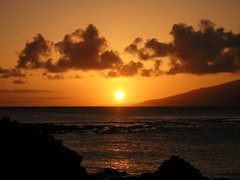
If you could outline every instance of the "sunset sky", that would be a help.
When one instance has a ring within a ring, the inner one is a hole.
[[[238,79],[240,75],[240,0],[234,0],[141,0],[42,0],[38,1],[28,0],[14,0],[8,1],[0,0],[0,13],[1,37],[0,46],[1,50],[0,57],[0,106],[105,106],[119,104],[140,102],[151,99],[157,99],[181,93],[198,88],[215,85]],[[125,98],[119,101],[114,97],[114,93],[119,90],[125,92]]]

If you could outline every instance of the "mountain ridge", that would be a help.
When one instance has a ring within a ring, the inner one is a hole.
[[[159,99],[154,99],[145,101],[137,104],[137,106],[240,106],[240,79],[237,80],[233,81],[232,81],[218,85],[196,89],[183,93],[163,98]]]

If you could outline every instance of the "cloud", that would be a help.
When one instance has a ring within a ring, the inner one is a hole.
[[[0,78],[4,78],[7,79],[5,78],[16,77],[25,77],[26,75],[22,73],[20,69],[14,69],[16,68],[12,69],[4,69],[0,67]]]
[[[16,106],[17,103],[19,107],[20,106],[31,106],[29,107],[36,106],[52,106],[56,105],[56,101],[58,101],[59,104],[57,105],[63,105],[66,103],[62,100],[69,99],[69,97],[54,97],[50,96],[48,97],[40,95],[39,95],[36,97],[27,96],[27,97],[21,94],[12,94],[11,96],[7,96],[4,94],[3,93],[1,98],[0,105],[1,106]],[[1,93],[0,95],[1,97]]]
[[[20,79],[16,79],[18,80],[13,80],[13,83],[16,84],[25,84],[25,81],[24,81]]]
[[[119,53],[109,48],[107,40],[101,36],[99,32],[95,26],[91,24],[84,29],[78,29],[71,33],[65,35],[62,40],[56,43],[46,39],[40,34],[36,35],[31,42],[27,42],[23,50],[19,53],[17,63],[15,67],[11,69],[4,69],[0,67],[0,78],[22,78],[26,76],[28,71],[40,70],[43,79],[52,80],[59,80],[68,77],[73,77],[64,73],[73,70],[80,70],[82,74],[87,71],[95,71],[107,78],[127,77],[136,76],[152,77],[159,76],[163,74],[176,74],[180,73],[199,74],[209,74],[225,72],[230,72],[232,73],[240,71],[240,34],[235,34],[232,32],[227,32],[222,28],[216,28],[214,23],[208,20],[201,20],[197,30],[192,27],[182,23],[178,24],[174,24],[170,33],[173,38],[171,42],[162,42],[154,38],[145,41],[140,37],[136,38],[124,51],[138,56],[141,61],[123,61],[120,56]],[[25,82],[19,79],[12,82],[16,84],[22,84]],[[145,67],[151,63],[146,62],[152,60],[152,67]]]
[[[70,34],[66,34],[63,40],[55,44],[52,42],[44,39],[44,38],[40,33],[35,37],[32,42],[28,42],[25,47],[23,51],[19,54],[19,58],[17,66],[18,68],[27,69],[43,69],[49,72],[54,73],[65,72],[69,70],[81,70],[85,71],[92,70],[99,70],[110,69],[114,68],[117,64],[121,64],[122,61],[117,53],[113,51],[108,49],[107,42],[105,38],[100,36],[98,31],[94,25],[90,24],[86,29],[79,29]],[[54,57],[57,53],[58,57]]]
[[[117,68],[110,70],[107,74],[103,75],[108,78],[126,77],[139,76],[147,77],[158,76],[162,74],[161,70],[159,69],[161,61],[160,60],[156,60],[153,67],[151,68],[145,68],[143,63],[138,61],[138,62],[131,61],[128,63],[122,64],[122,65],[117,67]]]
[[[51,50],[53,47],[53,43],[44,39],[44,37],[40,34],[39,34],[34,38],[33,42],[27,42],[24,49],[19,55],[19,59],[17,63],[17,68],[28,69],[35,69],[44,68],[45,64],[46,64],[45,60],[47,60],[49,61],[48,57],[50,57],[52,51]]]
[[[45,79],[52,80],[60,80],[64,79],[64,78],[63,74],[54,74],[56,75],[45,74],[44,77]]]
[[[143,63],[139,62],[130,61],[129,63],[123,64],[122,64],[114,69],[110,70],[106,76],[106,77],[110,78],[114,78],[122,76],[124,77],[128,77],[138,75],[143,68]]]
[[[152,68],[147,69],[143,69],[141,72],[141,76],[148,77],[155,77],[159,76],[163,74],[162,70],[160,70],[161,62],[161,60],[155,60],[154,65],[154,67]]]
[[[48,90],[39,90],[25,89],[18,89],[14,90],[0,90],[0,93],[51,93],[54,91]]]
[[[139,47],[143,41],[143,39],[138,37],[138,38],[135,39],[132,44],[131,44],[124,50],[127,52],[133,54],[137,54],[141,60],[146,60],[151,59],[157,57],[162,57],[170,55],[170,54],[172,51],[173,47],[171,44],[167,44],[159,42],[158,41],[158,40],[154,38],[152,39],[147,40],[143,48],[139,48]]]
[[[170,68],[166,73],[169,74],[185,73],[196,74],[206,74],[226,72],[240,72],[240,34],[235,34],[231,32],[225,32],[224,28],[215,28],[215,24],[208,20],[201,20],[199,25],[199,29],[195,30],[192,26],[188,26],[185,24],[174,24],[170,33],[173,37],[172,41],[168,43],[161,42],[154,38],[147,40],[142,47],[141,45],[144,41],[140,38],[135,39],[125,50],[126,52],[137,55],[141,60],[153,60],[160,57],[168,57],[170,60],[169,64]]]
[[[106,77],[111,78],[123,76],[126,77],[141,75],[146,76],[146,71],[151,71],[144,69],[143,62],[138,62],[130,61],[127,63],[123,62],[119,55],[116,51],[109,49],[108,44],[105,38],[100,36],[98,30],[94,25],[90,24],[86,29],[78,29],[72,33],[65,35],[62,41],[55,43],[45,39],[40,33],[35,37],[34,37],[32,42],[27,42],[25,47],[19,55],[19,58],[16,67],[20,69],[29,70],[42,69],[44,73],[42,73],[44,79],[53,80],[60,79],[64,79],[64,73],[70,70],[78,70],[87,71],[94,70],[99,72]],[[136,42],[141,41],[141,39],[136,39]],[[150,74],[148,72],[148,77]]]

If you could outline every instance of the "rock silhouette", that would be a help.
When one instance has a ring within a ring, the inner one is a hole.
[[[45,133],[40,131],[36,131],[36,129],[17,122],[12,121],[8,118],[2,118],[0,122],[0,179],[3,180],[7,179],[12,180],[24,179],[25,180],[43,180],[67,179],[71,180],[80,179],[85,179],[89,176],[86,171],[80,164],[83,158],[75,152],[67,148],[62,145],[61,141],[55,139],[51,136]]]
[[[180,180],[207,180],[207,178],[203,177],[200,171],[181,158],[174,156],[173,156],[169,159],[171,160],[165,160],[159,168],[157,172],[155,172],[159,178],[159,179],[164,180],[169,180],[173,179]]]

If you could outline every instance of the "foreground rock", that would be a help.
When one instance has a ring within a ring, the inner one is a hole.
[[[160,178],[158,179],[167,180],[173,179],[184,180],[207,180],[207,178],[203,177],[200,171],[194,167],[184,160],[178,157],[174,156],[169,159],[171,160],[165,160],[159,168],[157,172],[155,174]]]
[[[131,180],[207,180],[207,178],[203,177],[200,171],[181,158],[174,156],[168,160],[164,161],[157,171],[153,173],[145,173],[139,176],[130,176],[125,172],[121,172],[111,169],[106,169],[102,172],[92,175],[88,175],[85,169],[80,164],[83,158],[75,152],[63,146],[61,141],[55,139],[46,132],[51,132],[50,126],[47,126],[47,131],[45,126],[36,126],[33,124],[24,124],[12,121],[8,118],[2,118],[0,121],[0,180],[18,180],[22,179],[27,180],[57,180],[61,179],[72,180],[109,180],[113,179],[116,180],[120,179]]]
[[[17,122],[13,122],[8,118],[2,118],[0,122],[0,179],[2,180],[7,179],[11,180],[12,179],[16,180],[20,179],[29,180],[38,180],[66,179],[73,180],[86,179],[88,175],[85,170],[80,164],[83,158],[75,152],[67,148],[62,145],[61,141],[56,140],[51,136],[40,131],[36,131],[35,129],[30,126],[26,126]]]

